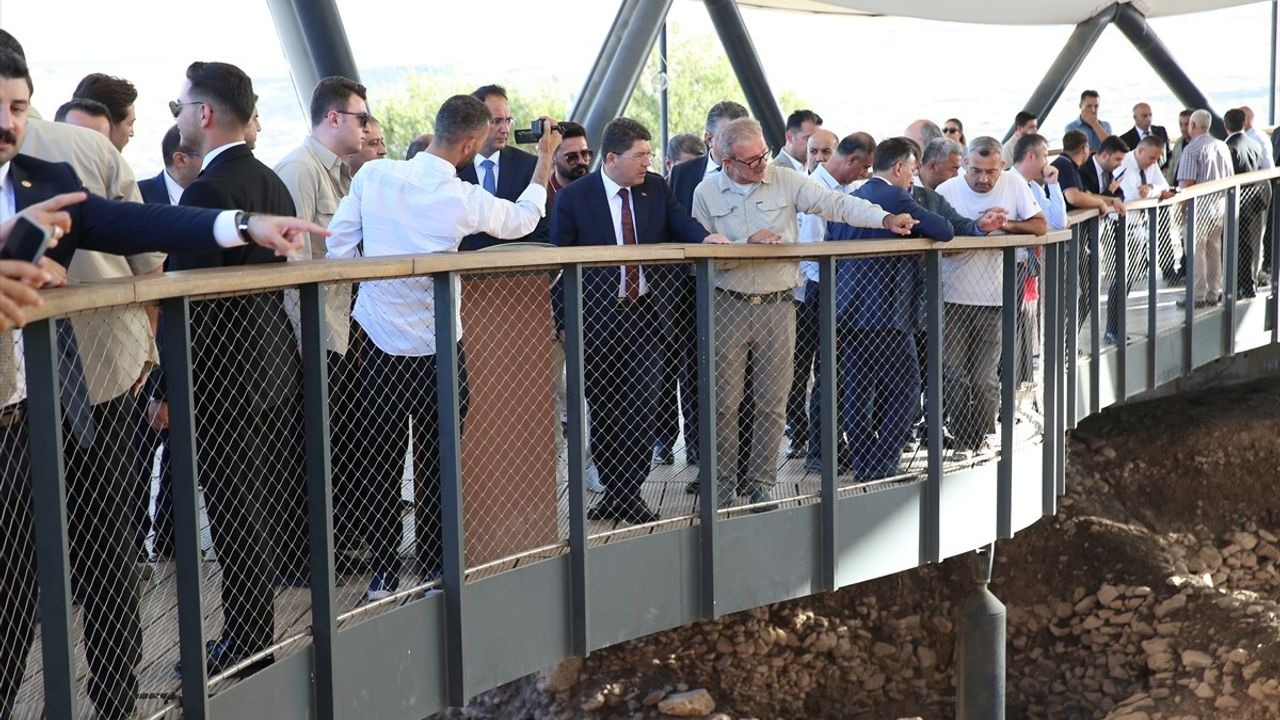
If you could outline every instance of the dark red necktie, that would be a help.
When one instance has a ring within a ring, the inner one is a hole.
[[[633,245],[637,244],[632,213],[630,203],[630,194],[628,188],[620,188],[618,194],[622,200],[622,233],[624,245]],[[626,265],[624,274],[625,280],[624,297],[630,301],[636,301],[640,295],[640,265]]]

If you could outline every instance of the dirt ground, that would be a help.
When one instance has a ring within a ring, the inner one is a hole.
[[[1280,379],[1114,409],[1083,422],[1069,439],[1068,490],[1058,514],[999,544],[992,591],[1008,607],[1008,718],[1167,720],[1280,718],[1280,493]],[[614,646],[485,693],[465,708],[441,714],[450,718],[662,718],[682,704],[697,718],[954,718],[953,655],[958,610],[970,586],[968,556],[838,591],[759,609]],[[691,704],[680,693],[701,690]]]

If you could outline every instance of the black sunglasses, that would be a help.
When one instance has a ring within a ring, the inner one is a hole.
[[[364,112],[355,112],[339,110],[335,110],[334,112],[344,115],[349,115],[357,118],[361,127],[366,127],[372,118],[371,114]]]

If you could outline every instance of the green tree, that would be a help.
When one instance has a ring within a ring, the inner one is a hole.
[[[721,99],[747,103],[730,64],[714,36],[684,33],[679,24],[673,23],[668,26],[668,68],[669,126],[671,134],[691,132],[701,136],[707,110]],[[474,81],[464,80],[451,70],[419,70],[391,78],[388,82],[371,82],[370,95],[372,111],[382,125],[390,157],[403,158],[409,143],[420,134],[432,131],[435,113],[444,100],[455,94],[467,93],[474,89]],[[581,87],[568,87],[562,82],[547,81],[533,85],[523,83],[508,88],[512,115],[520,127],[526,127],[535,118],[547,113],[564,118],[571,110],[573,97]],[[658,48],[654,48],[624,114],[645,124],[655,136],[654,150],[660,157],[665,148],[659,148],[661,128],[659,105],[660,81]],[[794,93],[785,90],[780,93],[780,107],[786,111],[805,106]]]

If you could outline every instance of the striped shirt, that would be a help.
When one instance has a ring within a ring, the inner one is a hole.
[[[1233,167],[1230,152],[1226,144],[1205,132],[1187,143],[1181,154],[1176,177],[1179,182],[1203,183],[1209,181],[1234,176]]]

